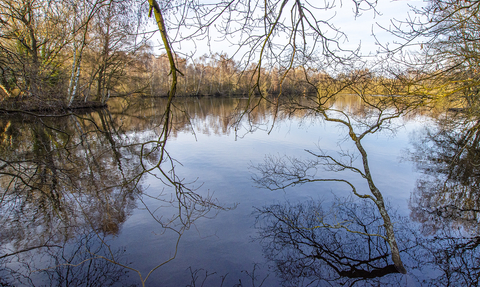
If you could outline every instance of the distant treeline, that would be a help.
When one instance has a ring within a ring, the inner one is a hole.
[[[165,55],[155,56],[149,44],[150,34],[146,32],[146,8],[139,2],[98,0],[86,1],[27,1],[5,0],[0,3],[0,99],[2,108],[21,110],[50,109],[101,106],[111,97],[137,95],[160,97],[166,95],[170,86],[170,66]],[[176,92],[176,96],[229,96],[295,94],[307,94],[334,87],[342,92],[354,88],[361,92],[365,92],[365,83],[380,80],[367,70],[349,71],[343,74],[338,73],[333,77],[324,71],[308,69],[298,65],[289,69],[276,66],[262,66],[259,70],[255,64],[248,65],[235,61],[225,54],[213,54],[195,58],[186,58],[176,55],[177,68],[181,74]],[[374,93],[385,93],[382,88]]]
[[[77,1],[63,0],[56,1],[42,0],[1,0],[0,6],[0,99],[2,108],[29,110],[67,108],[104,105],[110,97],[136,95],[160,97],[167,95],[170,85],[170,66],[165,55],[155,55],[149,43],[153,33],[147,24],[148,10],[147,2],[100,0]],[[413,60],[403,56],[383,68],[377,62],[375,71],[338,61],[341,72],[325,62],[325,70],[310,68],[320,63],[318,59],[287,58],[283,64],[279,57],[272,65],[266,56],[260,68],[254,60],[256,53],[249,54],[248,60],[234,60],[225,54],[206,55],[197,58],[174,55],[177,69],[180,75],[176,91],[176,96],[210,96],[293,95],[315,94],[320,97],[344,93],[367,95],[407,95],[450,102],[452,98],[461,100],[460,106],[477,106],[480,84],[478,53],[478,13],[471,7],[478,7],[477,3],[469,4],[457,1],[454,5],[444,5],[439,0],[438,7],[432,5],[432,14],[424,29],[410,35],[407,28],[405,39],[423,34],[433,39],[419,54],[426,58],[418,57]],[[169,1],[162,1],[163,9],[171,13],[184,4],[174,5]],[[443,23],[445,16],[453,25],[437,30],[435,23]]]
[[[350,70],[333,76],[324,71],[302,67],[284,68],[274,67],[258,69],[254,63],[248,67],[242,67],[241,63],[230,58],[225,54],[206,55],[194,60],[177,57],[177,66],[182,74],[180,78],[176,92],[178,96],[232,96],[261,95],[265,96],[282,94],[295,95],[319,94],[326,93],[330,94],[341,93],[384,94],[400,94],[403,81],[398,77],[379,77],[367,69]],[[145,89],[136,91],[146,95],[157,96],[166,96],[170,87],[169,69],[170,68],[166,54],[159,56],[150,56],[151,58],[145,66],[147,78],[144,79]]]
[[[49,109],[102,106],[110,97],[136,95],[160,97],[166,96],[170,87],[170,66],[165,55],[154,55],[149,43],[150,33],[146,32],[146,8],[141,2],[100,0],[84,1],[49,1],[45,0],[27,1],[5,0],[0,3],[0,20],[2,24],[0,36],[0,99],[3,108],[21,110]],[[277,95],[281,93],[291,95],[351,93],[360,94],[399,94],[410,89],[401,76],[382,76],[366,69],[350,69],[333,74],[296,64],[286,68],[279,65],[269,66],[265,62],[259,69],[256,62],[247,64],[234,60],[225,54],[212,54],[196,58],[176,56],[176,66],[181,75],[176,90],[176,96],[216,96]],[[417,77],[419,73],[411,73],[403,78]]]

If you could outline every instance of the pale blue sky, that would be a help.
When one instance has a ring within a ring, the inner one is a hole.
[[[384,43],[393,43],[396,39],[389,33],[380,28],[379,25],[387,28],[390,26],[393,19],[404,20],[408,17],[408,13],[412,14],[410,6],[420,7],[428,3],[421,0],[399,0],[401,1],[380,0],[377,4],[376,8],[379,14],[376,14],[372,11],[364,11],[359,17],[355,18],[353,10],[354,6],[353,1],[346,0],[336,3],[336,10],[328,11],[332,15],[336,14],[331,22],[348,36],[348,42],[343,42],[343,48],[355,49],[360,43],[362,47],[361,54],[366,55],[374,53],[379,47],[375,43],[375,39],[372,35],[372,28],[378,40]],[[209,48],[205,41],[196,40],[195,44],[184,41],[181,45],[174,45],[175,52],[182,54],[191,54],[195,52],[195,57],[199,57],[210,52],[227,53],[230,57],[234,50],[228,43],[219,41],[213,37]],[[156,46],[153,52],[160,54],[162,49],[160,42],[160,37],[158,34],[153,41]],[[322,18],[329,17],[327,16],[322,14]]]

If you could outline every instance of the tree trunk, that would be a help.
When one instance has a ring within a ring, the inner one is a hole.
[[[387,241],[390,247],[392,254],[392,260],[399,273],[406,274],[407,272],[402,261],[400,255],[394,232],[392,223],[389,215],[385,206],[383,197],[381,193],[375,185],[372,178],[368,163],[367,154],[360,142],[360,139],[356,138],[356,136],[351,134],[352,140],[353,138],[357,147],[362,156],[364,170],[366,179],[368,182],[371,193],[376,197],[374,201],[378,208],[383,220],[386,233]]]

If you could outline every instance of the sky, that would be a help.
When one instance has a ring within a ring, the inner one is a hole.
[[[372,33],[376,35],[377,39],[383,43],[392,43],[399,40],[393,37],[390,33],[380,27],[387,28],[391,26],[393,20],[405,20],[409,14],[414,15],[411,11],[411,6],[418,7],[424,6],[427,2],[418,0],[400,0],[396,1],[386,0],[379,0],[376,7],[377,14],[373,10],[365,11],[358,17],[354,17],[354,3],[350,0],[344,0],[341,2],[336,1],[336,10],[329,11],[336,16],[330,21],[347,35],[348,41],[343,41],[343,47],[353,49],[361,45],[361,53],[364,55],[370,55],[375,53],[379,48]],[[185,41],[180,45],[174,45],[175,52],[185,55],[195,55],[192,57],[197,58],[205,54],[214,53],[225,53],[231,57],[235,48],[227,43],[215,39],[214,34],[209,47],[205,41],[196,40],[194,44]],[[159,32],[153,39],[154,54],[161,54],[163,50]]]
[[[338,25],[348,36],[349,42],[352,46],[361,43],[362,49],[362,54],[367,55],[373,53],[379,48],[375,43],[375,37],[373,37],[372,33],[376,34],[377,39],[383,43],[391,43],[389,44],[400,41],[380,27],[387,28],[392,27],[392,21],[399,20],[401,21],[407,19],[408,16],[414,16],[414,14],[411,10],[411,6],[419,8],[425,5],[425,1],[412,0],[384,1],[380,0],[377,5],[376,9],[379,14],[374,15],[373,11],[367,11],[357,18],[351,17],[351,13],[340,16],[337,20],[339,24]],[[354,7],[350,5],[351,9]],[[352,4],[352,2],[347,3]]]

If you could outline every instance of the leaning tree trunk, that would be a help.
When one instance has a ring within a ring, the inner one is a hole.
[[[352,139],[354,139],[357,148],[361,154],[362,157],[366,180],[367,180],[371,193],[374,195],[375,199],[374,201],[382,217],[384,224],[383,223],[386,233],[387,243],[389,244],[392,254],[392,260],[395,266],[400,273],[405,274],[407,273],[400,256],[400,254],[395,236],[391,219],[386,209],[383,197],[381,193],[375,185],[372,178],[369,166],[366,152],[361,144],[359,139],[351,135]]]

